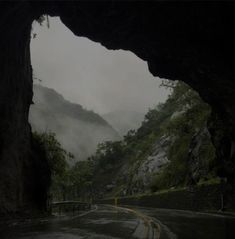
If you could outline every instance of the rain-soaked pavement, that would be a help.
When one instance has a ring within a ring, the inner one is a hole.
[[[151,238],[148,234],[151,230],[142,217],[132,212],[122,209],[117,209],[113,207],[105,206],[99,206],[98,208],[77,217],[70,218],[68,217],[58,219],[38,220],[26,223],[20,223],[17,225],[10,225],[0,230],[0,239],[14,239],[18,238],[23,239],[116,239],[120,238],[127,239],[137,238],[142,239],[142,238],[146,239]],[[154,234],[152,230],[150,234]]]
[[[169,238],[173,239],[177,238],[180,239],[235,239],[235,216],[218,214],[203,213],[187,211],[179,210],[165,209],[143,208],[132,208],[144,214],[154,218],[156,222],[160,225],[161,231],[160,239],[167,239]]]
[[[133,208],[129,210],[107,206],[100,206],[83,215],[72,217],[53,218],[45,220],[33,220],[29,222],[8,225],[0,228],[0,239],[76,239],[133,239],[137,238],[142,239],[176,239],[174,238],[183,239],[235,239],[235,217],[229,216],[200,213],[186,211],[146,208]]]

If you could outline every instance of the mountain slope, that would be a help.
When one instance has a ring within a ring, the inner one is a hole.
[[[122,141],[102,145],[98,149],[95,155],[91,158],[94,163],[94,171],[92,180],[94,184],[93,188],[102,196],[127,195],[131,195],[139,193],[144,193],[151,190],[154,191],[178,187],[189,186],[216,178],[216,168],[215,151],[211,141],[209,133],[207,129],[207,120],[210,114],[210,107],[201,100],[198,94],[185,84],[178,83],[174,86],[171,94],[166,102],[158,105],[155,109],[151,109],[146,115],[141,127],[135,131],[129,131]]]
[[[95,152],[98,143],[108,140],[117,140],[120,138],[117,132],[100,116],[92,111],[85,110],[81,105],[72,103],[63,98],[63,96],[59,94],[54,90],[40,85],[34,85],[34,105],[31,106],[29,119],[33,129],[40,132],[50,131],[56,133],[56,136],[64,148],[75,156],[75,160],[83,160]]]
[[[115,129],[116,130],[123,136],[130,130],[139,128],[141,125],[141,123],[144,119],[144,113],[133,111],[115,111],[102,115],[102,117],[112,125]]]

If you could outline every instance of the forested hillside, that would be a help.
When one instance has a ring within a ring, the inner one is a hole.
[[[164,80],[164,85],[171,88],[171,93],[166,102],[158,105],[147,113],[143,122],[140,128],[136,130],[131,130],[124,136],[123,140],[115,141],[107,141],[99,144],[95,153],[85,161],[78,162],[72,167],[66,166],[54,179],[54,196],[59,199],[90,198],[95,196],[97,198],[132,195],[175,188],[188,187],[217,180],[216,175],[217,167],[215,157],[215,151],[211,141],[209,133],[207,129],[207,120],[210,114],[210,107],[201,100],[198,94],[185,84],[180,82],[176,83],[170,83]],[[69,154],[64,153],[64,158],[69,157]]]
[[[210,114],[210,107],[201,100],[198,94],[185,84],[180,82],[172,84],[165,80],[164,85],[171,88],[172,92],[166,102],[149,111],[146,115],[141,127],[137,130],[130,130],[124,137],[124,141],[114,142],[108,142],[100,144],[95,155],[89,159],[94,164],[94,169],[92,180],[94,189],[101,197],[105,195],[129,195],[151,191],[195,185],[210,180],[214,180],[216,168],[215,152],[207,128],[207,120]]]
[[[127,111],[118,111],[110,112],[101,116],[114,127],[113,128],[122,136],[126,135],[129,130],[134,129],[138,129],[141,125],[142,120],[143,122],[144,117],[144,113],[133,111],[129,111],[125,110]]]
[[[98,143],[108,140],[116,140],[120,138],[117,132],[100,116],[92,111],[85,110],[81,105],[72,103],[63,98],[64,97],[54,90],[40,85],[34,85],[34,97],[33,99],[34,103],[31,107],[30,112],[30,120],[33,130],[41,133],[46,132],[52,132],[56,134],[56,137],[65,149],[70,152],[75,156],[74,161],[84,160],[93,153],[95,152]]]

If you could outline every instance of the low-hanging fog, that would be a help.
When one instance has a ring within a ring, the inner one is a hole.
[[[75,157],[74,161],[84,160],[96,151],[97,143],[108,140],[119,140],[120,137],[116,131],[101,117],[97,114],[91,111],[88,111],[78,104],[73,104],[65,99],[54,90],[36,84],[34,87],[34,104],[31,108],[29,117],[33,130],[39,132],[52,132],[56,133],[56,137],[62,145],[64,149],[72,153]]]
[[[130,52],[121,50],[115,51],[108,50],[100,44],[91,41],[85,38],[77,37],[65,26],[61,22],[59,18],[49,18],[50,27],[41,26],[37,23],[33,23],[31,46],[32,62],[34,78],[34,83],[54,89],[66,99],[74,103],[79,104],[86,109],[94,111],[100,115],[122,136],[129,129],[138,127],[148,109],[167,99],[168,92],[165,88],[159,88],[161,80],[152,76],[148,70],[147,64]],[[91,147],[90,138],[87,141],[87,134],[91,135],[95,128],[83,120],[66,119],[64,115],[56,121],[66,122],[67,127],[64,127],[64,136],[59,132],[54,132],[60,135],[63,146],[76,149],[76,142],[85,144],[89,153],[95,152],[94,146]],[[33,127],[42,131],[53,130],[44,125],[45,121],[42,114],[35,113],[36,109],[36,103],[35,101],[33,120]],[[93,136],[99,139],[94,138],[94,142],[107,139],[101,135],[105,131],[101,131]],[[76,132],[76,138],[72,135],[68,132]],[[78,126],[79,130],[75,130]]]

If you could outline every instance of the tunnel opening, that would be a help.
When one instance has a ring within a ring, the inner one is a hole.
[[[31,44],[32,60],[34,83],[36,84],[34,88],[36,92],[34,102],[36,107],[37,103],[46,104],[46,100],[50,101],[49,96],[45,101],[40,93],[40,86],[38,85],[55,89],[58,93],[63,95],[68,101],[77,103],[89,111],[94,111],[105,118],[109,117],[113,112],[121,112],[116,116],[120,122],[120,114],[123,117],[131,111],[136,112],[137,121],[132,124],[136,127],[140,125],[149,107],[152,107],[160,101],[165,101],[168,95],[167,90],[163,89],[159,90],[158,87],[161,81],[152,77],[148,72],[146,64],[129,52],[121,51],[113,51],[107,50],[103,47],[84,38],[77,38],[56,18],[50,20],[51,29],[38,27],[33,31],[32,36],[37,34],[37,38],[33,39]],[[114,128],[120,136],[124,136],[131,127],[114,125]],[[38,128],[42,131],[46,131],[48,127],[48,123],[46,119],[44,122],[37,122]],[[32,115],[34,124],[36,116]],[[67,139],[59,139],[65,143]],[[91,143],[91,139],[83,139]],[[44,92],[47,98],[46,92]]]
[[[194,188],[198,183],[219,182],[215,171],[216,159],[207,126],[207,122],[211,110],[189,86],[180,82],[176,83],[165,80],[161,82],[162,86],[159,92],[160,79],[153,79],[147,70],[145,65],[128,52],[107,50],[96,44],[92,44],[89,40],[73,36],[57,18],[48,18],[49,31],[46,27],[40,27],[43,23],[34,26],[31,35],[31,47],[34,87],[34,96],[30,114],[30,122],[38,140],[40,136],[47,141],[58,140],[66,151],[71,153],[74,157],[71,163],[71,157],[65,156],[70,165],[59,177],[52,175],[52,188],[49,198],[54,201],[79,200],[87,200],[116,196],[127,196],[145,193],[149,190],[153,192],[162,190],[186,187]],[[103,130],[99,130],[100,122],[90,121],[94,114],[89,116],[87,110],[81,107],[92,108],[108,121],[110,129],[105,131],[105,125],[101,126]],[[129,126],[121,128],[116,125],[129,111],[137,111],[131,121],[138,120],[138,122],[129,122]],[[67,99],[77,104],[77,108],[71,106]],[[143,178],[138,176],[138,170],[145,174]],[[112,121],[112,114],[116,112],[116,121]],[[128,171],[125,175],[120,174],[121,169]],[[144,112],[139,120],[137,116],[140,111]],[[117,134],[111,132],[111,128],[116,128]],[[84,182],[78,181],[79,177],[84,177]],[[126,159],[115,160],[117,157]],[[49,86],[57,90],[46,88]],[[50,165],[52,172],[54,166]],[[128,177],[130,171],[133,175]],[[148,167],[151,172],[146,172]],[[61,96],[57,91],[62,92]],[[78,107],[78,103],[83,105]],[[87,117],[82,117],[85,113]],[[147,111],[150,106],[151,110]]]
[[[234,3],[218,3],[214,4],[194,3],[190,4],[176,3],[171,4],[156,2],[148,4],[138,3],[133,7],[132,3],[126,3],[106,2],[89,4],[84,2],[76,2],[72,4],[64,2],[38,2],[22,1],[24,2],[1,3],[1,27],[2,31],[1,46],[1,106],[1,159],[2,165],[0,173],[0,184],[2,213],[15,212],[24,208],[35,208],[34,188],[39,186],[34,175],[38,168],[31,151],[30,134],[30,127],[28,123],[28,112],[32,97],[32,70],[30,66],[30,52],[29,48],[31,25],[32,21],[44,13],[54,16],[60,16],[63,23],[78,36],[85,36],[104,45],[109,49],[119,49],[130,50],[142,59],[148,62],[149,69],[152,74],[173,80],[183,80],[199,92],[202,98],[212,106],[212,115],[209,126],[218,159],[221,163],[221,170],[220,175],[226,178],[229,187],[230,203],[233,189],[235,175],[234,164],[234,157],[235,113],[233,100],[234,92],[234,71],[233,63],[234,49],[233,45],[234,39]],[[43,168],[43,164],[37,161]]]
[[[98,145],[106,141],[119,141],[123,139],[129,130],[137,130],[140,126],[148,109],[167,99],[169,90],[165,88],[158,88],[162,81],[159,79],[154,79],[147,69],[147,65],[131,53],[124,51],[112,51],[108,50],[103,47],[84,38],[79,38],[75,36],[60,22],[59,18],[48,18],[48,23],[43,26],[41,21],[34,23],[31,35],[31,52],[34,86],[33,104],[30,109],[29,120],[32,127],[34,137],[40,141],[39,136],[48,142],[53,140],[53,135],[55,132],[55,138],[67,152],[71,153],[72,157],[66,157],[71,172],[71,167],[78,168],[79,164],[83,168],[85,163],[77,161],[83,161],[95,154]],[[60,193],[53,200],[64,200],[69,198]],[[61,182],[57,182],[52,188],[58,187],[62,187],[62,183],[69,184],[61,179]],[[71,191],[67,185],[66,192]],[[75,199],[70,194],[69,199]],[[45,25],[50,25],[49,30]]]

